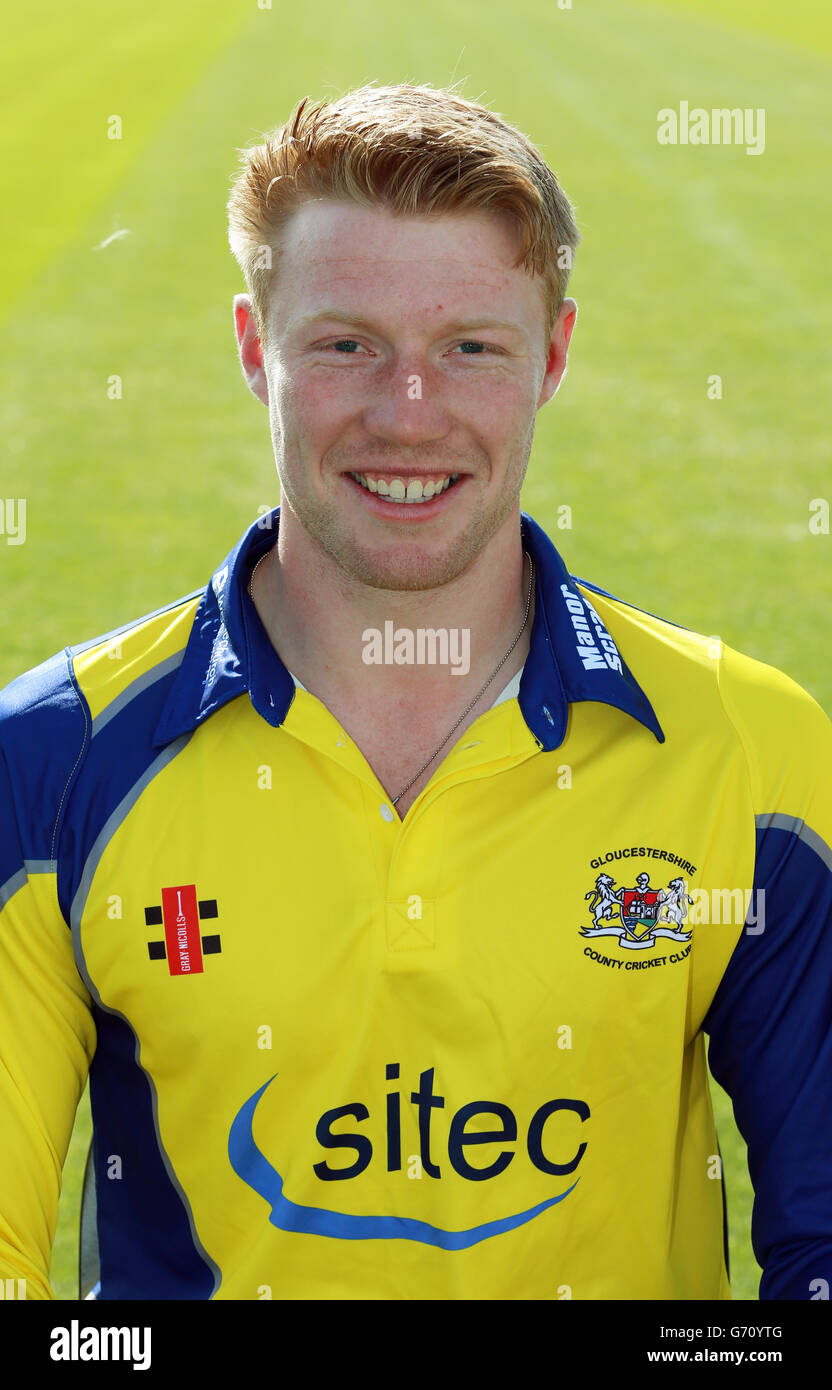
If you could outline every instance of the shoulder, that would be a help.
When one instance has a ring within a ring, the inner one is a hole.
[[[103,636],[67,650],[73,680],[88,711],[95,732],[112,719],[137,696],[175,671],[182,662],[197,612],[204,595],[204,590],[198,590]]]
[[[680,737],[731,740],[743,750],[754,803],[760,810],[784,799],[800,806],[810,797],[817,802],[821,768],[832,781],[832,723],[816,699],[788,674],[725,643],[719,635],[698,633],[635,606],[577,577],[575,581],[598,612],[655,709],[662,726],[671,726]]]
[[[76,728],[85,708],[94,720],[121,698],[136,680],[141,680],[182,658],[197,609],[205,590],[201,589],[102,635],[64,649],[19,676],[0,690],[0,741],[32,731],[46,732],[48,728],[70,730]]]
[[[31,838],[41,839],[33,822],[53,825],[83,764],[94,735],[138,694],[174,672],[182,659],[198,606],[204,591],[200,590],[108,633],[74,646],[69,646],[16,678],[0,691],[0,763],[22,826],[30,822]]]
[[[713,684],[721,641],[717,634],[705,634],[687,628],[667,618],[640,608],[627,600],[612,594],[587,580],[574,576],[574,582],[582,592],[584,597],[597,611],[637,675],[636,663],[640,662],[645,675],[655,673],[656,678],[699,680],[704,684]]]

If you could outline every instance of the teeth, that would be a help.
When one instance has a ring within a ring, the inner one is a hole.
[[[412,504],[418,504],[442,493],[456,481],[459,475],[450,475],[436,481],[430,480],[423,484],[419,478],[408,479],[406,487],[402,478],[394,478],[388,483],[382,479],[374,480],[355,472],[349,475],[370,491],[393,502]]]

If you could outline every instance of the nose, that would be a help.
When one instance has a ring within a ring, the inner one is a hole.
[[[399,355],[373,378],[372,393],[363,413],[363,422],[368,434],[380,440],[411,448],[421,445],[433,445],[447,437],[454,425],[445,401],[442,386],[430,366],[420,354],[411,353],[406,356]]]

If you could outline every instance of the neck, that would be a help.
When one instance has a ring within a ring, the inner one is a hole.
[[[378,589],[357,580],[316,544],[298,524],[288,524],[291,515],[282,507],[278,542],[258,567],[252,586],[253,600],[268,635],[283,662],[309,690],[323,698],[335,687],[345,702],[381,701],[399,711],[461,710],[487,682],[520,633],[527,607],[530,567],[521,547],[519,512],[506,519],[464,572],[438,588],[418,591]],[[534,614],[534,593],[520,638],[486,690],[476,712],[485,710],[526,660]],[[429,664],[430,638],[419,651],[419,632],[447,630],[448,649],[437,648],[436,664]],[[411,651],[404,646],[402,631],[412,634]],[[411,660],[395,662],[395,651]],[[379,635],[375,643],[368,635],[368,629]],[[378,662],[364,660],[372,654]]]

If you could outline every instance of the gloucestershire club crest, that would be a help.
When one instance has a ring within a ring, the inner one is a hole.
[[[615,879],[603,872],[596,877],[594,890],[584,895],[593,916],[594,926],[579,928],[583,937],[617,936],[621,947],[629,950],[651,948],[659,936],[679,942],[688,942],[693,934],[680,928],[687,915],[687,905],[693,903],[693,898],[688,894],[686,882],[682,877],[672,878],[665,889],[651,887],[647,872],[638,873],[634,888],[614,887]]]

